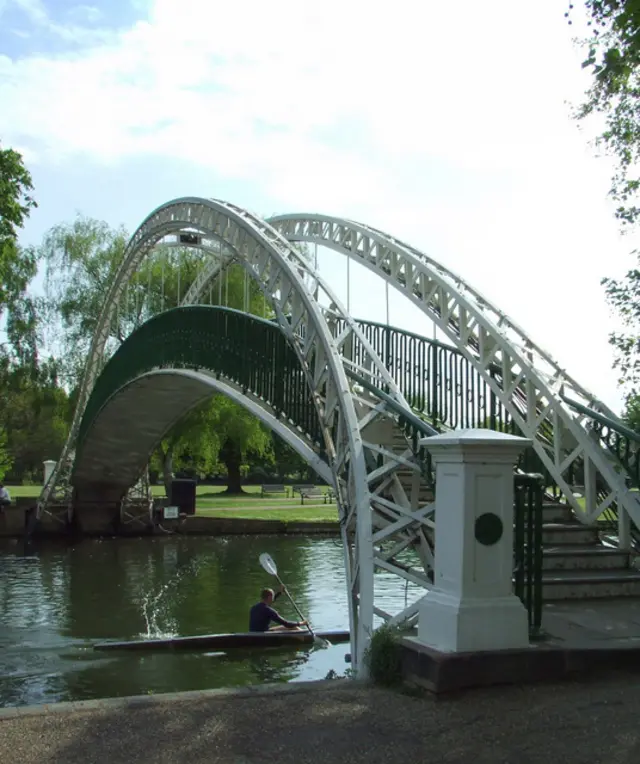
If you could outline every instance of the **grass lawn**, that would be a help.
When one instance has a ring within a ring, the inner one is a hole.
[[[302,505],[299,495],[289,499],[283,495],[278,497],[260,498],[261,486],[246,486],[244,495],[237,496],[226,496],[224,486],[198,485],[196,491],[196,507],[198,514],[214,517],[232,517],[240,519],[269,519],[296,522],[313,522],[332,521],[337,519],[337,508],[335,502],[331,504],[323,504],[321,500],[313,500]],[[41,486],[7,486],[12,497],[26,497],[35,498],[40,494]],[[151,490],[155,497],[163,497],[165,494],[163,486],[154,485]]]
[[[6,486],[12,498],[23,497],[37,498],[39,495],[41,490],[41,486],[32,486],[28,485],[22,486],[18,486],[6,485]]]
[[[274,520],[288,522],[332,522],[338,519],[336,506],[302,506],[298,505],[290,508],[278,509],[258,509],[234,509],[230,510],[201,508],[198,505],[197,512],[199,516],[233,519],[247,519]]]

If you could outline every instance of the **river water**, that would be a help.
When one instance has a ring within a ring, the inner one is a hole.
[[[22,541],[0,540],[0,707],[19,705],[248,685],[266,682],[301,681],[324,678],[330,670],[344,674],[349,644],[325,648],[250,650],[221,652],[103,653],[92,650],[96,641],[247,631],[249,607],[258,600],[260,588],[276,584],[257,564],[260,552],[269,552],[276,562],[281,576],[302,611],[316,629],[348,629],[348,613],[342,548],[338,540],[291,537],[244,537],[212,538],[172,536],[157,538],[86,540],[73,544],[46,542],[26,547]],[[376,574],[376,597],[380,606],[397,610],[412,593],[393,576]],[[284,617],[298,619],[290,605],[281,597],[276,606]]]

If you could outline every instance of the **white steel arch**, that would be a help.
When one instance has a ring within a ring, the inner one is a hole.
[[[357,222],[329,216],[302,213],[271,217],[268,221],[290,241],[316,243],[346,255],[383,278],[423,311],[460,349],[486,381],[526,436],[532,439],[537,453],[565,495],[578,517],[585,522],[593,522],[615,500],[640,528],[640,503],[625,483],[625,475],[616,470],[608,454],[597,444],[584,424],[585,417],[567,406],[560,395],[567,395],[613,419],[619,418],[593,395],[574,380],[512,320],[460,277],[420,251],[383,232]],[[565,477],[567,470],[578,460],[582,461],[585,477],[585,507],[579,503]],[[597,499],[596,473],[603,477],[608,487],[604,498]],[[514,405],[513,396],[517,390],[526,408],[524,413]],[[502,370],[501,379],[489,373],[489,368],[496,365]],[[546,421],[553,426],[541,437],[541,425]]]
[[[108,293],[98,321],[79,395],[70,434],[56,469],[40,498],[40,507],[46,507],[58,489],[68,485],[77,434],[83,412],[102,365],[111,319],[127,284],[146,255],[165,237],[186,231],[223,244],[256,281],[275,310],[277,321],[296,353],[309,384],[320,419],[339,506],[348,581],[352,644],[352,659],[359,674],[365,673],[363,657],[371,636],[374,612],[384,615],[374,606],[372,527],[387,529],[385,539],[392,542],[394,534],[406,548],[408,537],[417,541],[425,572],[417,575],[395,566],[389,553],[377,562],[381,567],[427,587],[428,547],[424,532],[425,513],[415,513],[395,471],[418,467],[403,455],[366,440],[362,434],[379,420],[389,422],[384,402],[351,388],[344,370],[355,370],[375,386],[385,385],[394,399],[405,411],[410,409],[387,370],[347,311],[313,267],[287,240],[265,222],[238,207],[222,201],[189,197],[174,200],[154,210],[134,233]],[[331,304],[331,315],[346,328],[335,338],[316,299],[319,291]],[[366,354],[365,368],[353,364],[343,351],[355,337]],[[401,612],[414,617],[418,603]],[[382,468],[377,461],[380,456],[386,461]],[[216,252],[215,267],[221,265]]]

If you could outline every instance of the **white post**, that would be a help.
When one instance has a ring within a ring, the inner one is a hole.
[[[44,468],[44,481],[43,486],[47,484],[56,466],[57,462],[53,460],[46,460],[43,462]]]
[[[436,468],[435,555],[434,588],[423,598],[419,616],[418,642],[442,652],[465,652],[528,647],[528,619],[525,607],[513,593],[514,464],[519,454],[530,444],[530,440],[484,429],[471,429],[423,439],[421,443],[431,452]]]
[[[386,314],[386,325],[389,326],[390,324],[389,300],[389,282],[385,280],[385,292]]]
[[[595,466],[591,460],[585,456],[584,461],[585,502],[585,514],[589,517],[595,513],[597,505],[597,474]]]
[[[625,508],[619,504],[618,507],[618,545],[620,550],[627,551],[631,551],[631,520],[629,515]]]

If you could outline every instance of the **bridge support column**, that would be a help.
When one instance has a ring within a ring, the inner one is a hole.
[[[75,532],[83,536],[90,536],[115,535],[119,525],[120,513],[119,503],[115,501],[96,500],[94,501],[74,502],[74,524]]]
[[[531,442],[527,439],[483,429],[460,431],[425,439],[421,442],[431,453],[436,466],[435,556],[434,587],[423,599],[420,611],[417,642],[441,652],[471,652],[525,647],[529,645],[527,612],[520,600],[513,593],[513,582],[514,465],[518,456]]]

